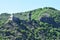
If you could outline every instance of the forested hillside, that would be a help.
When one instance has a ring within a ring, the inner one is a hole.
[[[52,8],[52,7],[37,8],[39,9],[31,10],[32,11],[20,12],[20,13],[14,13],[14,20],[11,21],[8,21],[9,17],[11,14],[8,13],[2,13],[2,14],[0,14],[0,40],[60,40],[60,10],[57,10],[58,9]],[[8,22],[7,21],[8,21]],[[7,23],[6,23],[7,22]]]

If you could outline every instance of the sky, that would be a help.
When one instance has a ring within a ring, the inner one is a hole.
[[[0,0],[0,13],[14,13],[27,11],[39,8],[48,7],[52,7],[57,9],[60,10],[60,0]]]

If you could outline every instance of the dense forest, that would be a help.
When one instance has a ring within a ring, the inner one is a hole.
[[[39,9],[31,10],[32,11],[20,12],[20,13],[13,13],[14,14],[14,17],[13,20],[9,21],[8,20],[11,14],[8,13],[2,13],[0,14],[0,40],[60,40],[60,10],[57,10],[58,9],[52,8],[52,7],[37,8]],[[8,22],[7,21],[8,21]],[[7,23],[6,23],[7,22]]]

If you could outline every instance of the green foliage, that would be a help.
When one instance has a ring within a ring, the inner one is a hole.
[[[14,16],[20,19],[19,24],[17,22],[11,21],[7,21],[9,22],[5,24],[5,23],[8,19],[10,15],[11,14],[3,13],[0,15],[0,40],[13,40],[11,39],[16,40],[60,40],[60,11],[54,8],[50,7],[46,7],[44,8],[40,8],[33,10],[25,12],[17,13],[14,14]],[[30,14],[30,15],[29,16],[29,14]],[[30,20],[30,18],[31,18],[31,19]],[[43,20],[43,18],[44,18],[44,19]]]

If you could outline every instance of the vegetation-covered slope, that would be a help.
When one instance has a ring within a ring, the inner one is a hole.
[[[14,14],[15,17],[17,17],[17,21],[16,19],[8,22],[7,24],[6,22],[8,18],[9,18],[10,14],[4,13],[0,15],[0,40],[4,40],[2,39],[6,40],[10,39],[8,40],[60,40],[60,11],[54,8],[50,7],[43,7],[45,8],[40,8],[33,10],[25,12],[17,13]],[[18,21],[18,19],[19,19],[19,20]]]

